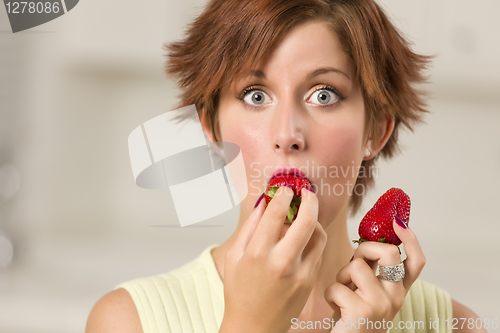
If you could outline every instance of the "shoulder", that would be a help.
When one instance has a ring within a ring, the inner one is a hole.
[[[223,314],[223,288],[216,271],[210,253],[211,246],[195,259],[169,272],[157,275],[139,278],[122,283],[116,286],[113,291],[102,297],[94,306],[89,316],[85,333],[115,332],[134,333],[148,332],[152,330],[151,325],[163,332],[176,332],[182,330],[183,325],[196,325],[198,332],[204,328],[199,325],[212,324],[208,318],[206,324],[201,312],[210,310],[214,305],[217,318]],[[188,322],[195,319],[194,323]]]
[[[452,298],[453,318],[457,318],[457,323],[455,332],[459,333],[463,332],[474,333],[487,333],[487,330],[482,327],[478,329],[475,324],[479,316],[475,313],[469,308],[453,299]],[[469,325],[469,318],[473,320],[474,324]],[[466,325],[462,325],[463,322]],[[469,328],[470,325],[473,328]]]
[[[162,321],[162,323],[156,323],[163,327],[169,326],[166,318],[156,318],[158,307],[159,306],[172,313],[177,309],[171,305],[175,303],[175,294],[181,293],[180,299],[185,299],[182,294],[182,289],[178,286],[179,280],[176,274],[177,270],[168,273],[154,276],[139,278],[122,283],[115,287],[114,290],[108,293],[98,300],[90,312],[87,322],[85,333],[142,333],[149,332],[149,328],[147,323]],[[146,326],[143,327],[144,322]]]
[[[85,333],[117,332],[124,333],[143,333],[139,316],[137,310],[130,294],[124,288],[119,288],[108,293],[98,300],[90,312],[85,331]]]

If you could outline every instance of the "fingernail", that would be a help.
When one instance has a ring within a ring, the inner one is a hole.
[[[301,189],[306,190],[310,192],[315,193],[314,191],[305,187]],[[301,190],[301,194],[302,196],[302,192]]]
[[[262,193],[260,197],[258,199],[254,207],[255,208],[258,206],[263,197],[264,197],[265,193]]]
[[[396,223],[401,227],[404,229],[407,229],[408,228],[405,222],[403,221],[396,215],[395,218]]]
[[[353,262],[352,261],[354,257],[354,255],[353,255],[350,260],[349,262]]]
[[[287,184],[282,186],[281,185],[280,189],[283,188],[281,191],[287,194],[294,193],[293,186],[289,184]],[[284,189],[286,188],[290,189],[288,190]]]

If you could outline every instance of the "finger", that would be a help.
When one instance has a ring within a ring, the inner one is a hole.
[[[354,258],[359,258],[365,260],[371,268],[374,275],[378,266],[393,266],[401,263],[401,258],[399,250],[397,246],[391,244],[369,241],[365,242],[362,242],[355,251]],[[382,287],[393,297],[403,297],[406,295],[406,291],[402,281],[390,281],[380,280]]]
[[[243,254],[248,244],[253,235],[260,220],[266,208],[265,198],[263,198],[255,208],[251,212],[247,219],[242,225],[238,233],[232,249],[230,250],[240,259]]]
[[[306,269],[312,271],[316,267],[317,267],[325,248],[327,240],[327,235],[319,222],[316,222],[316,226],[310,239],[302,253],[302,261],[304,264]]]
[[[265,210],[259,223],[256,228],[255,232],[248,245],[250,247],[262,250],[263,247],[266,251],[276,244],[278,240],[279,234],[284,224],[290,204],[294,194],[293,190],[286,186],[281,186],[275,194]]]
[[[388,266],[397,265],[401,263],[401,258],[398,247],[394,245],[385,243],[370,241],[365,241],[360,244],[356,250],[354,254],[353,258],[360,258],[365,260],[369,265],[375,273],[378,266]]]
[[[292,223],[287,232],[279,244],[280,251],[285,258],[300,258],[305,248],[318,225],[318,199],[315,193],[302,188],[301,195],[301,203],[296,220]],[[322,237],[321,230],[319,237]]]
[[[341,283],[349,287],[351,282],[356,286],[357,290],[354,290],[365,300],[372,304],[378,304],[382,300],[399,300],[404,299],[406,293],[402,281],[394,282],[378,280],[373,271],[366,261],[360,258],[356,258],[351,262],[339,271],[336,278],[337,282]]]
[[[349,308],[354,309],[359,308],[359,306],[363,301],[361,297],[355,293],[345,285],[338,282],[335,282],[326,289],[324,293],[324,297],[330,306],[334,311],[334,318],[337,318],[336,322],[340,317],[339,315],[342,309]]]
[[[397,235],[404,245],[404,249],[407,257],[404,261],[405,271],[405,277],[403,281],[406,291],[408,291],[411,286],[418,277],[426,263],[426,259],[418,240],[416,236],[410,228],[404,228],[398,225],[394,219],[393,226],[394,230]]]
[[[366,261],[360,258],[356,258],[347,265],[342,268],[337,274],[336,281],[343,284],[347,286],[351,283],[354,283],[358,289],[363,292],[368,292],[378,291],[377,296],[381,296],[383,292],[382,287],[379,280],[375,275],[371,268],[366,262]]]

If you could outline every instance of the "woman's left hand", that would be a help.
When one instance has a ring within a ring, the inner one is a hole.
[[[401,257],[397,246],[384,243],[369,241],[361,243],[356,250],[352,261],[341,269],[337,275],[336,281],[325,290],[325,298],[334,311],[334,320],[337,325],[332,332],[386,332],[389,328],[387,322],[392,321],[402,306],[406,295],[411,286],[420,274],[425,264],[426,260],[416,236],[409,228],[405,229],[393,222],[395,232],[404,245],[407,258],[404,260],[405,276],[403,280],[395,282],[379,279],[375,274],[377,266],[393,266],[401,263]],[[367,325],[371,320],[372,324]]]

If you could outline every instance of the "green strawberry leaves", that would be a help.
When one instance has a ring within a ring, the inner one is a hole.
[[[368,239],[359,238],[359,240],[353,240],[352,242],[354,243],[361,244],[362,242],[369,241]],[[377,242],[386,243],[388,243],[385,238],[379,238]]]
[[[289,207],[287,215],[288,220],[290,220],[290,223],[293,219],[294,215],[293,211],[291,207]]]
[[[271,198],[273,198],[275,194],[279,188],[278,186],[270,186],[270,191],[267,191],[266,194],[267,195]]]
[[[290,206],[287,214],[287,218],[288,218],[291,223],[293,219],[298,210],[299,205],[300,207],[301,202],[301,198],[298,198],[294,196],[290,204]]]
[[[358,245],[362,243],[363,242],[370,241],[367,239],[360,238],[357,240],[352,240],[352,242],[358,244]],[[387,242],[385,238],[379,238],[377,241],[377,242],[391,244]],[[398,245],[397,247],[398,249],[401,256],[401,250]]]
[[[290,222],[292,222],[294,217],[297,213],[299,207],[301,203],[301,198],[296,198],[298,197],[294,196],[290,204],[290,206],[287,213],[287,217]],[[266,195],[270,197],[272,199],[276,193],[279,188],[278,186],[270,186],[268,192],[267,190]]]

